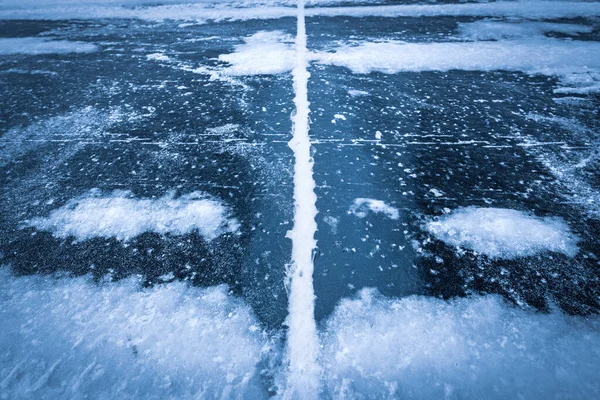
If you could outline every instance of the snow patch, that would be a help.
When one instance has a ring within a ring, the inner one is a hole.
[[[368,215],[369,211],[375,213],[379,213],[383,214],[389,218],[395,220],[399,219],[399,210],[387,204],[383,201],[374,199],[364,198],[356,198],[347,213],[352,214],[360,218],[364,218]]]
[[[151,53],[153,54],[149,54],[146,56],[148,60],[161,61],[170,61],[170,58],[164,54],[162,53]]]
[[[436,197],[440,197],[444,196],[444,192],[441,191],[441,190],[434,188],[433,188],[429,190],[429,193],[431,193]]]
[[[348,90],[348,94],[352,97],[362,96],[366,96],[369,95],[369,92],[360,90],[350,89],[352,90]]]
[[[449,302],[433,298],[415,297],[392,299],[384,297],[374,290],[363,289],[356,298],[342,300],[327,322],[321,337],[326,392],[333,398],[400,398],[433,399],[451,398],[466,399],[498,398],[597,398],[600,394],[600,383],[598,372],[600,368],[600,320],[596,317],[584,318],[567,316],[558,313],[546,314],[532,313],[508,306],[495,296],[458,299]]]
[[[109,194],[103,194],[99,189],[93,189],[83,196],[70,200],[63,206],[52,211],[49,216],[34,218],[24,222],[24,226],[52,232],[55,237],[62,238],[74,237],[78,240],[84,240],[96,237],[113,237],[123,241],[127,241],[145,232],[155,232],[160,234],[183,235],[197,230],[208,242],[227,232],[239,232],[240,225],[237,219],[231,217],[229,208],[216,199],[201,192],[195,192],[175,198],[173,193],[154,199],[135,199],[129,191],[117,190]]]
[[[61,40],[50,40],[45,38],[27,37],[22,38],[0,38],[0,55],[28,54],[30,55],[53,54],[80,53],[89,53],[97,51],[98,47],[93,44],[81,42]]]
[[[547,38],[470,42],[418,43],[407,43],[395,41],[381,42],[363,42],[359,44],[343,45],[331,52],[314,53],[314,59],[320,63],[347,67],[355,73],[366,74],[373,72],[387,73],[460,70],[471,71],[485,71],[504,70],[561,77],[563,86],[573,86],[570,82],[576,79],[580,81],[576,89],[591,91],[600,84],[600,43],[591,41],[570,41]]]
[[[339,222],[339,219],[330,215],[326,215],[328,216],[323,217],[323,222],[324,222],[328,225],[330,229],[332,234],[337,234]]]
[[[394,41],[384,42],[363,42],[358,45],[344,45],[329,53],[324,52],[316,54],[317,60],[322,63],[347,67],[354,72],[363,74],[375,71],[387,73],[395,73],[403,71],[446,71],[454,69],[467,70],[507,70],[554,75],[594,68],[600,68],[600,42],[579,42],[554,39],[533,39],[504,41],[424,43],[407,43]]]
[[[521,39],[539,37],[543,38],[546,33],[559,33],[576,36],[581,33],[588,33],[593,32],[593,27],[584,25],[564,23],[556,23],[532,21],[515,21],[509,22],[485,20],[467,23],[459,23],[458,27],[461,37],[472,40],[482,40]]]
[[[143,290],[135,279],[96,285],[85,278],[13,277],[6,268],[0,268],[0,318],[2,322],[0,341],[3,349],[0,360],[0,392],[10,398],[266,398],[258,380],[257,366],[269,344],[250,308],[229,294],[226,285],[200,289],[179,282],[159,285]]]
[[[291,71],[294,67],[295,52],[292,38],[280,31],[260,31],[246,38],[244,44],[236,46],[234,52],[227,54],[220,55],[219,60],[229,63],[231,65],[223,70],[224,74],[237,76],[244,75],[263,75],[284,73]]]
[[[426,230],[440,240],[452,246],[469,249],[492,258],[498,258],[511,259],[529,256],[548,251],[562,253],[570,257],[574,256],[578,253],[577,238],[562,219],[555,217],[536,217],[528,213],[510,209],[466,207],[454,211],[426,224]]]

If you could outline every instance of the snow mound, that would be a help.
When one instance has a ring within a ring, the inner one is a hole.
[[[219,201],[201,192],[195,192],[175,198],[173,193],[154,199],[135,199],[130,192],[118,190],[104,195],[99,189],[93,189],[83,196],[70,200],[63,206],[52,211],[49,216],[34,218],[24,222],[24,226],[52,232],[55,237],[61,238],[74,237],[78,240],[84,240],[96,237],[113,237],[123,241],[129,240],[145,232],[155,232],[161,234],[183,235],[197,230],[205,239],[210,241],[227,232],[238,232],[240,225],[237,219],[231,217],[229,208]]]
[[[399,299],[385,298],[373,290],[363,289],[355,299],[345,299],[339,304],[327,323],[322,335],[325,387],[331,398],[489,399],[494,398],[598,398],[600,394],[600,320],[596,317],[587,319],[556,314],[535,314],[505,305],[495,296],[459,299],[448,302],[434,298],[414,297]]]
[[[61,40],[50,40],[45,38],[27,37],[21,38],[0,38],[0,55],[25,54],[35,55],[44,54],[86,53],[94,52],[99,49],[93,44],[81,42]]]
[[[183,283],[171,283],[140,290],[138,281],[132,280],[96,285],[83,278],[13,277],[5,267],[0,272],[0,317],[2,324],[0,343],[3,349],[0,359],[0,392],[10,398],[264,398],[257,381],[256,367],[268,345],[267,340],[248,306],[229,294],[227,287],[193,288]]]
[[[554,217],[539,218],[524,212],[509,209],[468,207],[458,209],[452,213],[443,216],[426,224],[426,229],[438,239],[452,246],[470,249],[493,258],[511,259],[534,255],[545,251],[559,252],[571,257],[575,256],[578,251],[577,243],[578,239],[570,230],[568,226],[562,219]]]
[[[364,198],[358,198],[354,200],[354,201],[349,210],[349,213],[354,215],[360,218],[366,217],[369,212],[378,213],[383,214],[389,218],[395,220],[399,219],[399,210],[387,204],[383,201],[374,199]]]
[[[220,55],[219,60],[229,63],[231,65],[223,70],[225,74],[237,76],[246,75],[263,75],[284,73],[293,70],[295,59],[295,51],[292,38],[280,31],[260,31],[246,38],[244,44],[236,46],[234,53]]]

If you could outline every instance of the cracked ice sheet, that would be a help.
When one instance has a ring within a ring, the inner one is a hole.
[[[2,189],[7,195],[0,205],[3,217],[0,238],[2,261],[16,273],[31,274],[66,271],[75,275],[91,273],[96,279],[108,275],[118,279],[140,274],[148,286],[161,281],[163,274],[204,286],[225,283],[248,300],[261,322],[268,326],[279,326],[287,314],[282,266],[289,260],[289,244],[284,234],[289,228],[292,207],[289,180],[291,155],[285,143],[276,142],[291,132],[289,116],[292,109],[291,82],[279,76],[242,77],[246,86],[173,67],[170,63],[199,66],[214,63],[211,58],[232,50],[257,31],[252,23],[205,24],[206,34],[199,34],[198,27],[175,24],[149,24],[138,21],[122,25],[105,22],[2,21],[7,31],[37,32],[72,41],[92,41],[102,50],[88,54],[63,54],[56,56],[7,56],[1,61],[3,109],[0,167],[3,175]],[[282,33],[294,27],[289,20],[279,20],[269,26]],[[53,75],[14,73],[15,67],[22,71],[44,69]],[[35,220],[44,230],[23,227],[24,220]],[[200,191],[205,198],[190,198],[185,196]],[[100,195],[90,195],[91,188],[100,188]],[[110,219],[104,211],[124,216]],[[264,302],[265,298],[283,299],[275,302]],[[101,76],[88,71],[103,70]],[[193,40],[215,37],[221,40]]]
[[[332,309],[333,298],[347,296],[364,286],[376,287],[387,296],[398,297],[423,293],[444,298],[472,293],[499,293],[520,306],[547,310],[546,298],[568,312],[585,314],[597,309],[597,234],[593,224],[568,204],[574,200],[561,197],[556,183],[530,149],[546,149],[562,154],[573,154],[581,141],[552,127],[538,126],[524,119],[531,108],[550,115],[580,115],[584,121],[595,116],[556,105],[554,90],[569,78],[598,75],[598,44],[592,19],[554,22],[443,17],[386,19],[382,18],[313,18],[309,30],[314,59],[311,70],[311,116],[320,212],[318,238],[321,250],[315,262],[318,316]],[[555,242],[547,247],[540,242],[534,254],[516,259],[489,259],[456,249],[436,240],[423,229],[424,220],[467,206],[531,210],[538,216],[560,216],[571,229],[556,229]],[[391,221],[371,211],[363,219],[347,220],[346,213],[355,198],[377,198],[399,210],[399,220]],[[485,34],[498,41],[471,41]],[[594,110],[595,96],[588,96],[590,110]],[[544,53],[535,48],[538,43],[547,47]],[[571,233],[582,239],[576,243]],[[555,245],[565,238],[565,246]]]

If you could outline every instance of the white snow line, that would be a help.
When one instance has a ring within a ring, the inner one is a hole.
[[[284,398],[317,399],[319,393],[321,369],[318,363],[319,347],[314,311],[313,262],[312,256],[316,246],[315,233],[317,229],[315,218],[317,213],[315,187],[313,176],[313,160],[310,153],[311,145],[308,133],[309,127],[309,106],[307,88],[309,74],[307,70],[308,64],[308,54],[306,43],[304,0],[298,0],[297,17],[296,55],[295,67],[292,72],[295,92],[294,102],[296,111],[292,118],[293,124],[293,136],[288,145],[293,150],[295,159],[294,172],[294,198],[295,202],[294,225],[287,235],[292,241],[292,255],[288,275],[290,287],[289,302],[287,353],[289,364],[289,373]]]

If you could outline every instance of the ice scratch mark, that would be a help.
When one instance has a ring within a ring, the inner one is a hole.
[[[293,124],[293,136],[288,145],[293,150],[295,159],[294,174],[294,196],[295,204],[294,227],[287,233],[292,242],[292,257],[287,276],[289,280],[289,303],[287,353],[289,365],[289,374],[284,397],[305,399],[318,397],[319,391],[321,370],[317,361],[319,348],[314,311],[313,262],[312,256],[316,246],[315,233],[317,229],[315,218],[317,213],[316,204],[315,183],[313,177],[313,160],[310,153],[311,145],[308,133],[309,127],[309,106],[307,88],[309,74],[307,70],[308,62],[305,25],[304,0],[299,0],[297,10],[297,26],[295,67],[292,72],[295,92],[294,100],[296,111],[292,118]]]

